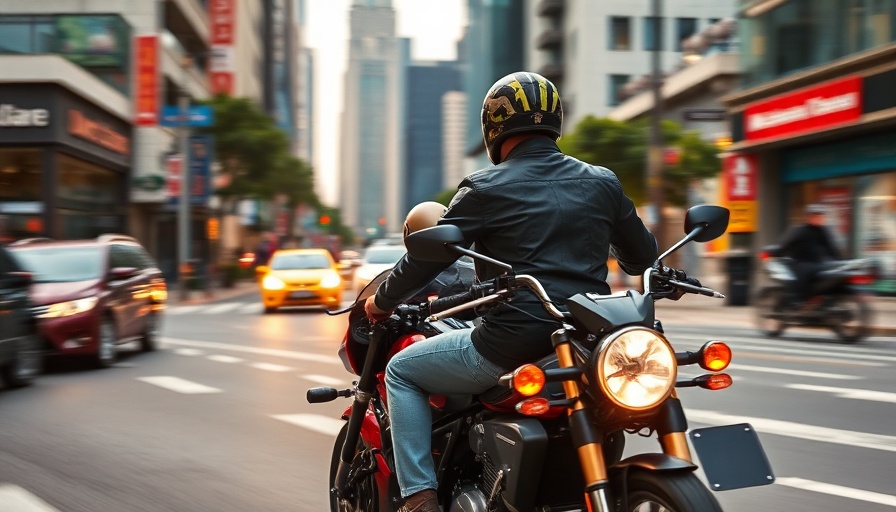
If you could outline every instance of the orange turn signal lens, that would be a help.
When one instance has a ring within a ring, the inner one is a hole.
[[[701,366],[705,369],[712,371],[721,371],[728,367],[732,358],[732,352],[729,346],[722,342],[718,341],[710,341],[702,348],[703,360]]]
[[[513,388],[518,392],[524,396],[532,396],[538,394],[544,387],[546,381],[544,372],[538,366],[531,364],[526,364],[516,369],[513,374]]]
[[[522,414],[530,416],[542,416],[550,410],[550,406],[548,400],[542,397],[532,397],[518,403],[515,407],[516,411]]]
[[[733,380],[730,375],[726,374],[716,374],[708,376],[706,383],[707,389],[714,390],[719,390],[724,389],[729,387],[733,384]]]

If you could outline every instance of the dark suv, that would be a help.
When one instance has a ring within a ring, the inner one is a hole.
[[[167,288],[163,275],[152,258],[134,238],[122,235],[102,235],[96,239],[56,241],[48,239],[26,239],[9,244],[10,253],[33,275],[31,297],[40,334],[50,355],[87,355],[95,359],[97,366],[107,367],[115,362],[118,344],[139,340],[143,351],[155,350],[161,317],[167,297]]]
[[[7,387],[18,387],[30,384],[33,378],[40,372],[42,363],[42,353],[40,341],[37,335],[35,319],[32,315],[28,295],[32,275],[25,272],[4,246],[0,245],[0,373]]]

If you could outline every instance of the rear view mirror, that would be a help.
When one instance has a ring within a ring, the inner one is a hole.
[[[464,240],[462,232],[456,225],[445,224],[419,230],[405,237],[404,242],[410,256],[421,261],[443,262],[447,263],[455,261],[461,253],[453,248],[453,244],[461,244]]]
[[[697,205],[688,209],[685,219],[684,228],[685,233],[689,235],[696,230],[701,230],[692,239],[698,242],[707,242],[715,239],[721,236],[727,230],[730,216],[730,211],[726,208],[714,205]]]

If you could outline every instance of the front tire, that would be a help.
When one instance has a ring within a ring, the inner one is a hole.
[[[340,431],[334,445],[331,461],[329,480],[330,502],[330,512],[380,512],[378,486],[373,473],[363,477],[350,489],[351,496],[341,499],[333,492],[336,474],[340,460],[340,455],[346,434],[348,425],[347,422]],[[359,438],[355,459],[365,450],[370,450]]]
[[[755,310],[756,326],[759,331],[767,336],[776,337],[780,335],[786,327],[786,323],[775,316],[783,314],[787,304],[785,291],[781,288],[763,288],[757,294],[755,301]]]
[[[722,512],[722,508],[716,499],[694,473],[641,471],[633,471],[628,478],[628,491],[626,512]]]
[[[20,346],[13,361],[0,369],[0,375],[8,387],[14,388],[23,387],[31,384],[36,376],[42,371],[43,365],[43,353],[39,346],[40,340],[35,336],[27,338],[23,338],[19,341],[25,346]]]
[[[140,339],[140,347],[143,352],[151,352],[156,350],[159,334],[159,325],[160,321],[159,316],[155,311],[152,311],[147,314],[145,321],[146,323]]]
[[[830,312],[830,316],[834,321],[833,329],[844,342],[851,343],[857,342],[868,335],[868,327],[870,323],[871,311],[866,301],[859,295],[844,295],[836,298]]]
[[[97,351],[95,357],[95,365],[99,368],[108,368],[114,364],[117,356],[117,329],[111,317],[105,316],[101,321],[99,328],[97,344]]]

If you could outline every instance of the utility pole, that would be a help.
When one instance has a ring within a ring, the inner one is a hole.
[[[189,129],[188,125],[190,104],[190,97],[186,88],[187,69],[192,59],[188,56],[184,56],[181,63],[182,71],[182,81],[179,88],[178,108],[180,114],[178,132],[181,157],[180,186],[178,209],[178,263],[179,277],[178,282],[180,295],[180,299],[184,300],[188,298],[188,280],[195,271],[191,266],[190,257],[190,245],[191,241],[190,230],[191,220],[190,197],[191,193],[190,178],[189,145]]]
[[[654,42],[651,52],[651,87],[653,99],[653,106],[650,116],[650,130],[648,156],[647,183],[648,200],[653,212],[654,223],[651,229],[656,237],[662,251],[665,245],[663,209],[664,201],[663,169],[664,163],[663,155],[664,149],[661,126],[662,108],[662,95],[661,46],[663,39],[660,0],[651,0],[652,20],[652,28],[654,36]]]

